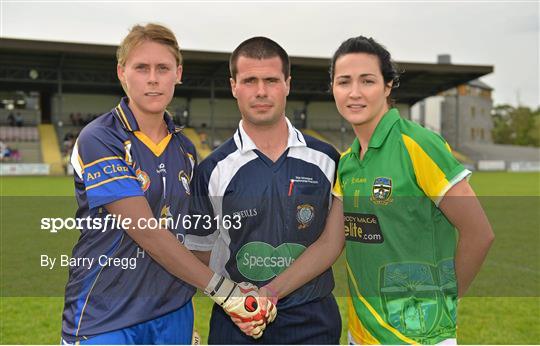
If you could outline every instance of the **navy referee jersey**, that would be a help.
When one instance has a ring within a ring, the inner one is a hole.
[[[200,164],[193,178],[193,195],[190,212],[194,215],[213,218],[218,225],[214,227],[207,227],[207,223],[203,222],[187,231],[185,244],[190,250],[211,251],[210,269],[237,282],[248,281],[260,287],[269,282],[294,262],[310,244],[316,241],[322,232],[331,203],[331,192],[340,155],[331,145],[306,135],[295,129],[287,118],[288,134],[287,150],[275,163],[259,151],[242,127],[242,121],[233,137],[225,142]],[[298,305],[329,295],[334,287],[333,270],[329,269],[278,303],[281,309]]]

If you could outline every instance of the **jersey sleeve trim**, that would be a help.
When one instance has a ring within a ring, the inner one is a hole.
[[[464,179],[469,179],[472,173],[467,169],[463,169],[462,171],[460,166],[455,170],[458,172],[455,176],[447,185],[441,192],[441,196],[438,196],[435,201],[434,201],[437,207],[438,207],[440,203],[448,191],[455,185],[459,182]]]
[[[113,160],[118,159],[123,160],[123,158],[119,156],[110,156],[108,157],[104,157],[93,161],[87,164],[83,164],[82,166],[83,170],[92,166],[98,163],[109,160]],[[80,156],[79,159],[80,161]],[[82,159],[81,162],[82,164]]]
[[[128,179],[133,179],[137,180],[137,178],[132,176],[117,176],[119,177],[114,177],[100,182],[93,185],[87,186],[86,189],[87,191],[112,181],[116,180],[130,178]]]

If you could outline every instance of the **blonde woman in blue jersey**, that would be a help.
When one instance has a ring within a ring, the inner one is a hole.
[[[480,204],[467,180],[470,173],[452,155],[448,144],[439,136],[410,121],[401,118],[398,110],[390,105],[391,90],[399,85],[398,73],[387,50],[373,39],[361,36],[349,39],[341,44],[333,56],[330,70],[332,89],[338,111],[352,126],[357,139],[341,157],[334,193],[343,199],[345,223],[347,267],[350,296],[349,303],[349,339],[351,343],[366,344],[381,344],[419,343],[423,344],[456,343],[456,324],[457,298],[464,295],[480,267],[494,238],[491,227]]]
[[[239,284],[214,273],[183,246],[185,231],[180,225],[176,230],[177,218],[187,214],[190,194],[190,182],[195,166],[196,153],[193,145],[174,124],[166,109],[182,76],[182,59],[176,38],[170,30],[158,24],[135,25],[117,50],[117,75],[127,96],[115,108],[99,117],[83,129],[74,147],[72,161],[78,205],[77,218],[92,219],[93,228],[85,224],[71,256],[84,265],[70,267],[66,289],[62,328],[62,343],[99,344],[190,344],[192,340],[193,310],[191,299],[197,287],[202,289],[230,315],[254,324],[254,337],[260,337],[267,323],[273,320],[276,310],[272,303],[259,304],[256,287],[243,283]]]

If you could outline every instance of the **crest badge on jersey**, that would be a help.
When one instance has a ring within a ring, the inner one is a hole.
[[[145,192],[146,192],[150,185],[150,179],[147,173],[139,168],[139,169],[136,170],[136,173],[137,179],[139,182],[144,193]]]
[[[314,208],[312,205],[308,204],[302,204],[297,206],[297,213],[296,218],[298,222],[298,229],[304,229],[308,227],[310,227],[309,226],[313,220],[315,213]]]
[[[392,179],[387,177],[377,177],[374,182],[372,188],[372,192],[370,200],[375,204],[383,205],[387,205],[393,201],[391,197],[392,193]]]
[[[190,179],[188,175],[184,172],[186,171],[181,170],[179,173],[178,177],[180,182],[181,182],[185,190],[187,195],[190,195],[190,187],[189,182],[190,184]]]

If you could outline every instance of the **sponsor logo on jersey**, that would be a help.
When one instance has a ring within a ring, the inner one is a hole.
[[[350,178],[347,178],[343,180],[342,179],[341,185],[342,183],[342,188],[344,188],[350,184],[351,185],[359,184],[363,184],[367,182],[367,180],[365,177],[361,177],[357,178],[358,177],[354,177]]]
[[[189,182],[190,184],[190,179],[186,173],[182,170],[181,170],[178,175],[179,180],[182,184],[185,190],[187,195],[190,195],[190,187]]]
[[[377,216],[372,214],[349,213],[345,212],[344,215],[345,236],[347,241],[351,241],[365,243],[380,243],[384,242],[384,238],[380,226]]]
[[[246,218],[253,217],[258,215],[258,212],[256,208],[250,208],[252,209],[247,209],[233,212],[233,216],[238,215],[243,219]]]
[[[250,242],[241,247],[236,256],[237,267],[239,271],[246,279],[254,281],[266,281],[278,275],[289,267],[304,251],[306,247],[300,244],[292,243],[284,243],[274,248],[272,245],[262,242],[254,241],[256,242]]]
[[[314,213],[314,208],[312,205],[308,204],[302,204],[297,206],[297,213],[296,218],[298,222],[298,229],[304,229],[308,227],[311,223],[314,217],[315,211]]]
[[[372,186],[372,192],[370,200],[375,204],[386,205],[392,202],[391,196],[392,192],[392,182],[391,178],[385,177],[377,177],[374,182]]]
[[[150,185],[150,181],[151,182],[149,177],[148,174],[139,168],[139,169],[136,170],[136,173],[137,179],[139,182],[144,193],[145,192],[146,192]]]
[[[158,167],[158,169],[156,169],[156,173],[161,174],[159,173],[163,173],[166,174],[167,172],[165,166],[165,164],[164,163],[160,163]]]

